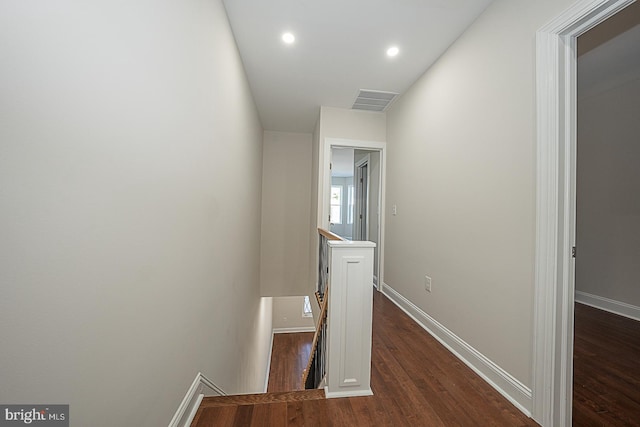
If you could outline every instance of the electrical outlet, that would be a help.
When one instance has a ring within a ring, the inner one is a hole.
[[[395,215],[393,216],[397,215],[397,205],[394,204],[392,207],[392,215]]]
[[[432,280],[429,276],[425,275],[425,281],[424,283],[425,289],[427,292],[431,292]]]

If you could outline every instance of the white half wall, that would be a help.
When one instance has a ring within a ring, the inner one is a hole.
[[[263,391],[271,331],[271,300],[261,300],[259,287],[262,156],[262,128],[221,0],[56,2],[8,0],[0,3],[0,142],[0,338],[0,401],[7,403],[70,403],[72,426],[167,426],[198,371],[229,393]]]

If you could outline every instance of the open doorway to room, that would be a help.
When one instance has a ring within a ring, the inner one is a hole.
[[[579,260],[582,253],[580,247],[576,248],[576,215],[582,215],[576,210],[577,144],[577,67],[578,37],[630,6],[636,0],[579,0],[536,32],[536,93],[537,121],[536,226],[535,287],[532,401],[532,417],[543,426],[572,426],[574,355],[574,323],[576,254]]]
[[[329,231],[349,240],[371,241],[377,244],[374,250],[374,285],[379,288],[381,280],[381,260],[383,256],[383,222],[382,217],[383,191],[383,157],[384,143],[361,143],[357,141],[351,141],[352,145],[348,145],[350,141],[341,141],[340,145],[332,143],[329,147],[329,160],[327,168],[330,172],[330,179],[328,183]],[[380,144],[381,148],[375,147]]]
[[[635,3],[578,37],[577,86],[576,235],[574,344],[573,365],[573,425],[632,425],[637,423],[640,412],[640,365],[637,358],[640,350],[640,228],[640,119],[640,3]]]

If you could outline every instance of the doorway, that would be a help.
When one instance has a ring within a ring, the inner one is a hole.
[[[640,256],[640,170],[640,124],[637,119],[640,115],[640,3],[635,3],[578,37],[577,82],[576,237],[575,286],[573,366],[573,424],[629,425],[635,423],[640,412],[640,395],[631,384],[640,383],[640,367],[637,362],[637,353],[640,346]]]
[[[377,243],[374,252],[374,284],[379,291],[383,283],[384,233],[384,184],[386,143],[336,139],[327,138],[325,142],[325,166],[323,170],[324,194],[325,205],[321,208],[327,223],[323,226],[336,234],[349,240],[365,240]]]
[[[536,35],[537,162],[536,195],[536,243],[533,374],[532,394],[534,419],[543,426],[572,426],[573,358],[575,278],[576,172],[576,123],[577,37],[633,3],[636,0],[581,0],[539,30]]]

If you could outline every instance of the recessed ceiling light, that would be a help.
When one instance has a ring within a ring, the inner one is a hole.
[[[292,33],[288,32],[287,32],[282,35],[282,39],[284,43],[289,44],[290,44],[294,43],[295,39],[295,37]]]
[[[387,56],[391,57],[395,57],[399,52],[399,48],[395,46],[391,46],[386,52]]]

